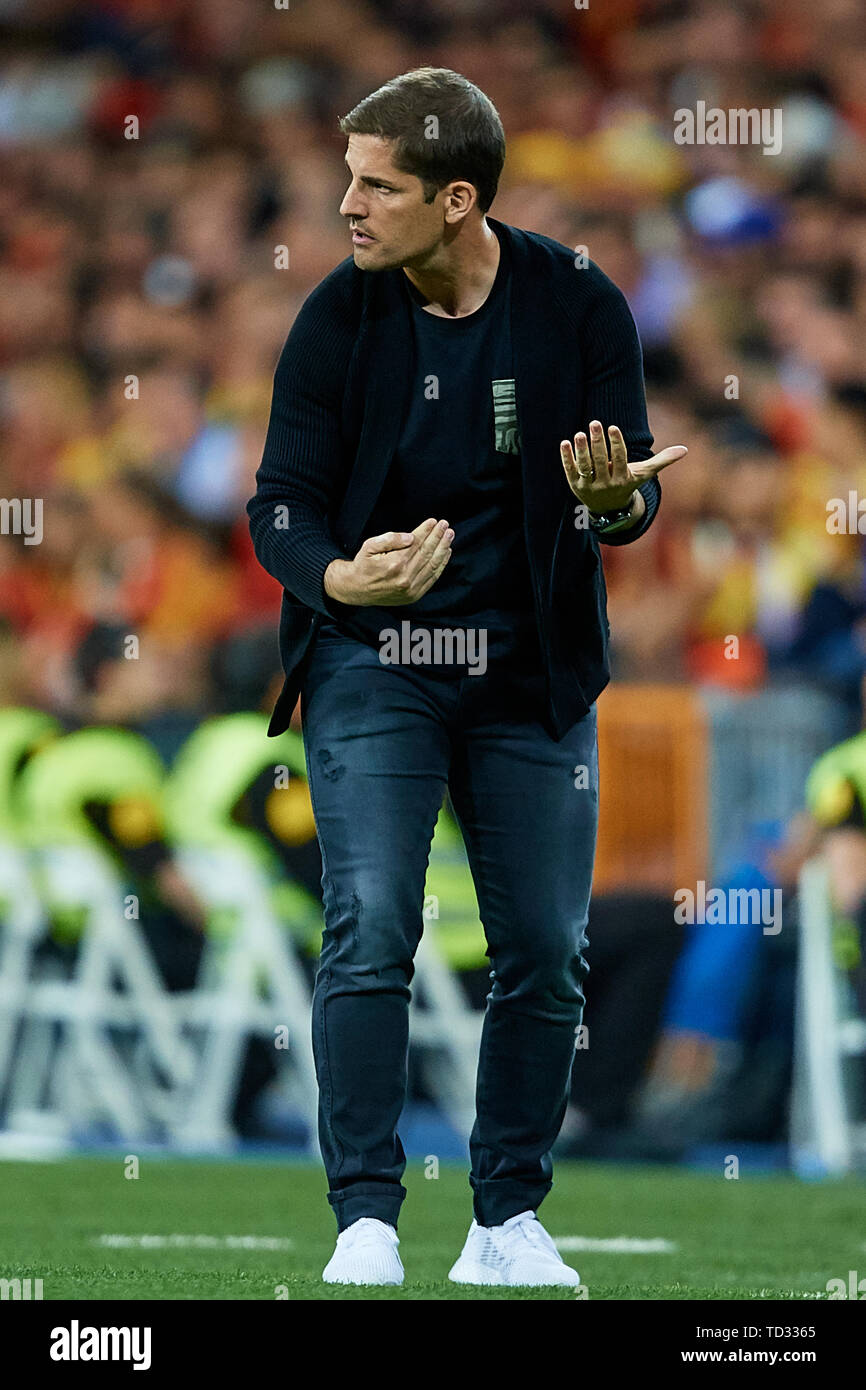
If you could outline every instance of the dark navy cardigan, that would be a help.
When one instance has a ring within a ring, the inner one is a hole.
[[[641,485],[647,514],[634,529],[605,538],[576,523],[578,504],[565,479],[558,445],[596,419],[622,429],[630,462],[646,461],[654,450],[647,419],[640,340],[624,295],[593,261],[579,268],[572,251],[551,239],[486,218],[512,252],[512,336],[525,511],[525,536],[533,585],[536,619],[546,664],[548,729],[557,740],[587,711],[609,680],[606,592],[598,544],[630,544],[649,529],[662,496],[658,479]],[[260,562],[284,587],[279,636],[285,683],[269,724],[271,736],[287,728],[299,693],[305,658],[322,617],[336,614],[323,586],[324,571],[334,558],[353,558],[366,536],[365,529],[395,451],[406,408],[412,348],[410,313],[402,269],[363,273],[348,256],[309,294],[291,329],[276,368],[270,419],[256,490],[247,507],[254,546]]]

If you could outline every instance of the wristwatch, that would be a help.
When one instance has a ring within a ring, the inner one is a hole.
[[[588,523],[591,529],[601,533],[610,534],[624,529],[628,526],[633,514],[634,494],[626,506],[601,513],[594,513],[588,510]]]

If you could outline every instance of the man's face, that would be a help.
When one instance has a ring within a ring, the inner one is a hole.
[[[352,231],[352,246],[355,265],[362,270],[382,270],[424,264],[442,241],[445,225],[444,207],[447,189],[441,190],[430,204],[425,203],[422,181],[418,177],[398,170],[391,161],[391,141],[376,136],[350,134],[345,160],[352,179],[339,209]]]

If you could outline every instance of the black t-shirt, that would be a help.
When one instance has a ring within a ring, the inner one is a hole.
[[[414,345],[413,377],[406,417],[385,483],[364,534],[412,530],[427,517],[446,519],[455,532],[451,559],[434,585],[416,603],[392,608],[335,605],[340,611],[338,630],[381,648],[380,632],[410,621],[413,633],[419,629],[484,629],[488,664],[508,660],[540,666],[530,574],[525,543],[523,499],[510,324],[511,269],[506,245],[501,242],[502,253],[494,283],[485,303],[471,315],[448,320],[425,311],[423,295],[404,277],[411,308]]]

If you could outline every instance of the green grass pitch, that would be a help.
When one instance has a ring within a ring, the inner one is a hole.
[[[0,1278],[42,1278],[44,1300],[273,1300],[281,1286],[289,1299],[430,1299],[575,1298],[571,1290],[466,1290],[447,1283],[447,1272],[462,1246],[472,1214],[465,1169],[443,1164],[436,1179],[427,1179],[422,1163],[409,1165],[400,1234],[407,1283],[400,1289],[346,1289],[322,1285],[320,1274],[333,1249],[335,1230],[321,1171],[310,1163],[267,1161],[210,1162],[142,1156],[138,1179],[124,1178],[124,1159],[76,1158],[50,1163],[3,1162],[0,1170],[5,1198],[0,1215]],[[676,1244],[676,1253],[620,1254],[603,1251],[563,1252],[580,1271],[588,1300],[787,1299],[822,1293],[829,1278],[846,1277],[850,1268],[866,1271],[866,1184],[855,1179],[813,1184],[786,1177],[744,1174],[737,1178],[681,1170],[558,1162],[554,1187],[539,1214],[554,1237],[663,1239]],[[106,1235],[218,1237],[213,1247],[112,1248],[99,1241]],[[237,1249],[223,1239],[240,1236],[275,1237],[292,1242],[288,1249]]]

